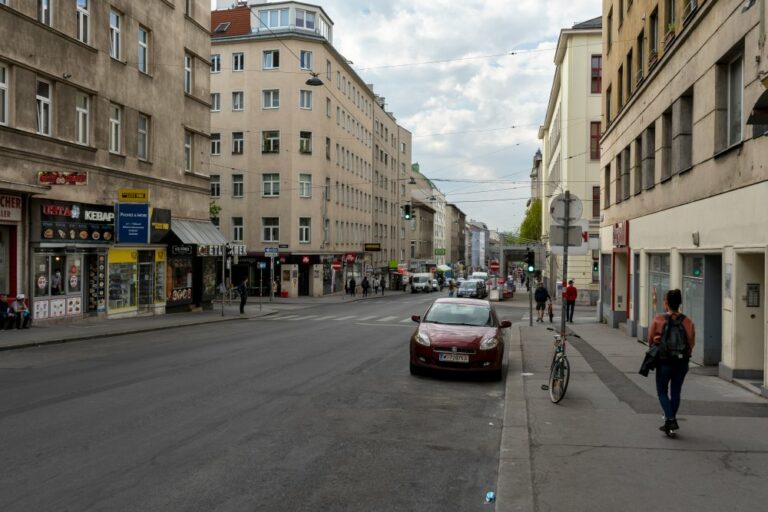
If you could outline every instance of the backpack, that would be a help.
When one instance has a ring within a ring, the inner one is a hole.
[[[689,356],[688,352],[689,350],[686,332],[683,326],[685,315],[680,314],[674,319],[669,315],[665,315],[666,319],[662,332],[659,344],[659,357],[664,360],[687,359]]]

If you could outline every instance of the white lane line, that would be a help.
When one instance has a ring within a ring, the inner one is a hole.
[[[397,316],[388,316],[377,320],[377,322],[387,322],[393,320],[397,318]]]
[[[348,320],[356,317],[356,315],[348,315],[350,316],[345,316],[333,319],[336,321],[339,321]]]
[[[297,321],[308,320],[316,317],[318,315],[309,315],[307,316],[298,316],[300,317],[290,319],[290,321]]]
[[[378,315],[371,315],[369,316],[365,316],[358,319],[356,320],[358,321],[362,321],[369,320],[376,317]]]
[[[412,322],[412,319],[410,318],[406,318],[402,320],[401,319],[400,323],[407,323]]]
[[[330,315],[328,316],[324,316],[312,319],[315,321],[327,320],[335,318],[335,315]]]

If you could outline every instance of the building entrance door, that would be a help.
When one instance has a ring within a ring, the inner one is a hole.
[[[10,237],[9,228],[4,226],[0,226],[0,293],[12,293],[9,287],[10,281],[10,260],[9,255]]]
[[[139,251],[138,276],[139,283],[138,298],[138,305],[139,309],[150,309],[154,302],[153,298],[154,286],[154,251]]]

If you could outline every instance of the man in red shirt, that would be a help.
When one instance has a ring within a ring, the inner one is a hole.
[[[569,323],[573,323],[573,317],[575,308],[575,304],[577,297],[578,293],[577,289],[573,284],[573,280],[569,280],[565,291],[566,307],[566,319]]]

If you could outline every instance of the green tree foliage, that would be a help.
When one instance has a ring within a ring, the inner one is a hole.
[[[214,201],[210,201],[209,206],[209,217],[213,219],[218,218],[221,211],[221,207]]]
[[[526,216],[520,228],[520,236],[522,239],[539,241],[541,239],[542,227],[542,206],[541,199],[534,199],[527,211]]]

